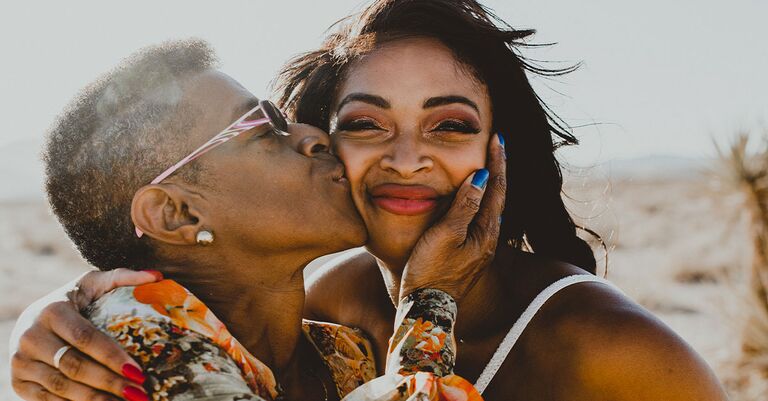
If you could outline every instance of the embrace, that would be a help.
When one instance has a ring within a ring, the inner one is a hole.
[[[346,18],[319,48],[291,59],[278,76],[276,103],[259,99],[219,69],[213,49],[201,40],[172,41],[142,49],[83,90],[51,127],[45,151],[46,187],[52,209],[83,257],[98,269],[32,305],[20,318],[12,338],[12,380],[15,391],[25,400],[482,400],[666,400],[724,400],[728,398],[709,367],[680,337],[608,282],[596,276],[596,261],[590,247],[581,239],[561,197],[562,177],[554,149],[578,141],[535,94],[528,77],[569,72],[541,69],[518,52],[533,31],[512,29],[474,0],[375,0],[359,14]],[[304,280],[304,267],[319,256],[348,250]]]

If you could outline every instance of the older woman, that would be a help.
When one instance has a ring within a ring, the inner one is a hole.
[[[93,341],[114,353],[115,347],[94,332],[72,331],[55,323],[72,317],[73,308],[66,303],[49,306],[36,325],[52,324],[56,335],[33,328],[21,339],[20,352],[13,356],[14,388],[25,397],[70,400],[109,398],[108,393],[134,401],[152,399],[280,399],[325,400],[343,396],[375,376],[375,357],[363,335],[351,328],[300,320],[304,304],[303,267],[318,256],[363,244],[367,234],[353,206],[343,166],[329,152],[327,134],[311,126],[288,123],[272,103],[258,100],[230,77],[215,70],[213,53],[202,41],[176,42],[145,49],[84,90],[53,126],[46,150],[47,188],[53,210],[85,259],[104,271],[120,266],[155,269],[153,274],[139,273],[138,283],[159,275],[174,279],[117,289],[88,307],[85,314],[140,362],[139,366],[123,355],[96,358],[109,368],[93,363],[66,342],[85,348]],[[467,271],[449,278],[438,272],[442,259],[463,259],[491,247],[494,240],[456,243],[456,232],[468,229],[482,198],[488,171],[468,176],[442,229],[438,226],[422,257],[411,260],[417,268],[404,290],[403,307],[390,358],[395,382],[376,382],[367,390],[395,392],[403,397],[425,391],[432,396],[447,391],[476,395],[469,383],[451,375],[454,351],[451,331],[457,311],[449,293],[459,297],[465,285],[456,285],[477,267],[468,262]],[[504,196],[486,204],[475,225],[493,232]],[[503,175],[502,149],[493,141],[493,175]],[[408,380],[433,385],[396,390]],[[421,369],[440,374],[408,376]],[[94,298],[74,293],[75,301]],[[428,347],[421,346],[422,336],[431,342]]]

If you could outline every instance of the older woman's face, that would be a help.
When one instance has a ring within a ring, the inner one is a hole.
[[[490,99],[486,88],[458,64],[450,50],[436,39],[414,38],[391,42],[376,50],[352,66],[336,97],[331,118],[331,138],[333,149],[345,164],[354,202],[367,226],[369,236],[368,249],[383,260],[405,261],[422,233],[449,208],[456,190],[469,175],[485,165],[486,153],[492,122]]]
[[[270,133],[267,125],[245,132],[194,161],[203,166],[203,182],[199,189],[200,196],[204,198],[206,223],[216,234],[216,246],[259,252],[276,252],[300,249],[316,256],[360,245],[365,241],[365,229],[352,203],[347,180],[343,178],[343,165],[327,151],[329,144],[328,134],[319,129],[305,124],[288,124],[289,137]],[[201,112],[188,140],[196,146],[203,143],[252,107],[257,102],[256,98],[236,82],[222,73],[210,72],[197,79],[187,92],[194,106]]]

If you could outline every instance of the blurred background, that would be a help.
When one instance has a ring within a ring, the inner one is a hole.
[[[591,1],[542,0],[537,1],[485,0],[485,4],[513,27],[538,29],[534,42],[557,44],[524,53],[552,67],[583,63],[577,72],[555,79],[534,79],[534,85],[541,97],[573,128],[582,145],[558,150],[566,170],[565,196],[578,222],[603,236],[603,244],[593,241],[608,278],[674,329],[708,360],[735,400],[764,400],[768,398],[768,157],[765,146],[768,133],[768,23],[768,2],[763,0]],[[179,0],[122,2],[64,1],[3,2],[0,11],[0,215],[0,400],[17,400],[10,387],[7,341],[17,316],[29,303],[88,269],[49,212],[42,188],[43,176],[39,155],[46,128],[78,90],[139,47],[173,38],[198,37],[208,40],[219,53],[223,69],[260,97],[270,97],[269,83],[286,59],[317,46],[331,24],[367,4],[358,0],[335,0],[331,2],[241,0],[202,4]]]

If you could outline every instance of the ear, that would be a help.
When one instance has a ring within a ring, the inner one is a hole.
[[[204,207],[205,201],[200,195],[173,184],[166,183],[143,186],[134,195],[131,207],[131,217],[134,225],[148,236],[154,239],[168,244],[179,245],[196,245],[196,234],[205,227]]]

